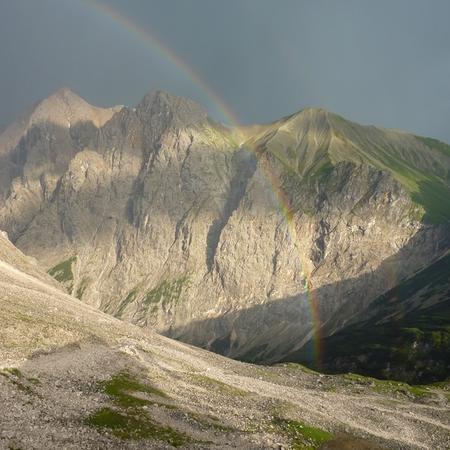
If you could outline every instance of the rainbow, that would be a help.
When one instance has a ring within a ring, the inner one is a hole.
[[[205,82],[201,76],[178,55],[168,47],[155,35],[111,6],[106,4],[99,0],[83,0],[85,4],[97,12],[100,16],[109,18],[114,23],[125,29],[165,60],[169,62],[203,92],[231,126],[237,128],[241,126],[237,116],[211,87]],[[286,222],[291,239],[295,246],[298,241],[297,232],[293,218],[291,202],[283,190],[279,179],[267,158],[260,158],[261,166],[276,196],[280,210]],[[313,327],[312,333],[313,347],[313,358],[317,366],[321,365],[323,350],[321,346],[322,341],[320,333],[321,323],[317,298],[311,282],[307,277],[305,287],[310,308]],[[302,268],[306,266],[302,259],[301,252],[298,252]],[[256,148],[249,149],[256,154]]]
[[[182,73],[208,97],[212,104],[216,107],[223,117],[233,125],[240,123],[238,118],[228,106],[209,86],[198,73],[168,47],[156,36],[140,25],[112,7],[99,0],[83,0],[86,5],[88,5],[98,12],[100,16],[107,17],[113,22],[125,29],[143,43],[149,47],[165,60],[169,62],[174,66]]]

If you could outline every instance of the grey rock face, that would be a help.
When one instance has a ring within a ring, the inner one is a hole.
[[[29,126],[18,143],[1,154],[16,171],[12,181],[2,178],[4,197],[0,214],[0,228],[6,229],[21,250],[39,259],[48,269],[71,261],[66,282],[75,296],[115,316],[183,340],[235,357],[272,361],[303,346],[320,329],[327,335],[340,328],[376,297],[444,252],[449,245],[447,225],[426,223],[422,219],[426,204],[414,200],[415,175],[425,172],[444,185],[443,176],[450,168],[450,157],[407,134],[353,124],[322,110],[307,110],[269,125],[245,130],[229,130],[210,120],[204,109],[190,101],[158,92],[146,95],[136,109],[124,108],[100,112],[89,105],[70,128],[62,126],[70,108],[36,127]],[[246,134],[246,142],[239,146],[235,135]]]
[[[0,200],[0,215],[3,225],[13,240],[17,239],[41,208],[42,204],[50,200],[61,177],[66,171],[71,160],[77,153],[91,143],[98,128],[107,122],[120,107],[105,109],[93,107],[68,89],[61,89],[51,96],[39,103],[19,121],[6,129],[0,136]]]

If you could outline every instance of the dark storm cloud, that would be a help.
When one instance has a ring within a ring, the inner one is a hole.
[[[226,0],[109,0],[108,4],[149,30],[196,70],[245,123],[270,121],[307,106],[322,106],[359,122],[404,129],[450,141],[450,6],[448,0],[385,0],[381,1],[357,0]],[[87,2],[71,0],[0,0],[0,56],[2,63],[0,75],[0,123],[9,121],[29,104],[61,86],[69,86],[92,103],[103,105],[122,103],[133,106],[148,89],[161,89],[196,99],[206,105],[217,118],[220,113],[202,89],[132,33],[95,11]]]

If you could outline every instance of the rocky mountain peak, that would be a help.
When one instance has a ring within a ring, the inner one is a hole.
[[[70,102],[74,102],[78,101],[83,100],[81,97],[69,88],[67,87],[62,87],[58,89],[49,97],[52,98],[57,98]]]
[[[287,124],[291,127],[306,127],[306,129],[316,128],[317,129],[321,129],[325,128],[328,124],[328,119],[333,114],[324,108],[308,107],[297,112],[279,121],[279,125]]]
[[[82,98],[68,88],[61,88],[38,104],[32,113],[30,119],[30,124],[38,124],[44,122],[48,122],[65,127],[70,127],[73,123],[89,121],[98,127],[103,126],[114,114],[123,107],[117,106],[110,108],[101,108],[92,106]]]
[[[208,115],[205,108],[193,101],[186,98],[173,95],[163,91],[151,91],[145,95],[136,108],[138,114],[142,121],[155,125],[169,125],[175,128],[186,128],[190,126],[199,124],[207,120]]]
[[[95,107],[67,88],[62,88],[35,105],[21,118],[9,126],[0,136],[0,154],[3,158],[0,168],[0,200],[18,198],[22,200],[14,205],[1,205],[0,218],[5,219],[4,211],[13,210],[16,219],[12,220],[15,230],[21,229],[24,223],[30,220],[39,209],[41,199],[51,196],[58,183],[59,178],[63,175],[74,155],[89,145],[95,137],[97,129],[103,126],[121,107],[105,108]],[[16,235],[11,232],[12,240]],[[14,186],[10,184],[16,179]]]
[[[307,107],[300,110],[296,113],[293,115],[308,115],[311,117],[316,117],[325,116],[332,113],[328,110],[322,107]]]
[[[15,149],[21,140],[32,127],[51,124],[66,129],[78,123],[91,122],[94,126],[99,127],[103,126],[117,112],[121,110],[123,106],[116,106],[109,108],[103,108],[92,106],[78,95],[68,88],[64,87],[59,89],[47,98],[37,102],[33,105],[19,118],[4,129],[0,134],[0,154],[7,154]]]

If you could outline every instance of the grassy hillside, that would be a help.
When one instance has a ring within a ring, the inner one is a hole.
[[[320,176],[328,171],[339,162],[346,161],[358,164],[364,163],[390,173],[408,191],[415,202],[423,207],[425,221],[435,223],[450,222],[450,146],[434,139],[412,135],[404,132],[377,128],[372,126],[363,126],[321,109],[307,109],[267,126],[265,130],[256,135],[247,142],[248,146],[255,148],[260,152],[268,152],[272,157],[289,176],[295,176],[301,179]]]

